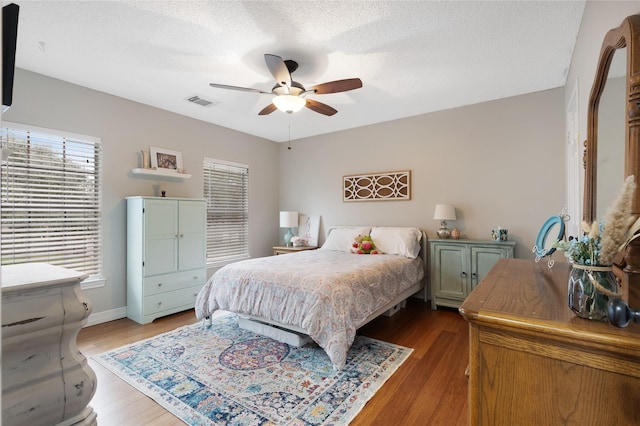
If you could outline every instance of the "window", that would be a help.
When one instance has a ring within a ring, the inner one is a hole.
[[[1,169],[0,247],[1,261],[3,265],[31,262],[43,262],[72,269],[87,274],[94,280],[101,276],[101,139],[4,122],[1,131],[2,149],[11,153]]]
[[[205,158],[203,166],[204,196],[207,201],[207,260],[209,265],[220,265],[249,257],[248,244],[248,166],[246,165]]]

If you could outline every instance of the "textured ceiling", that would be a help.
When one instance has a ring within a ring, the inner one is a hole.
[[[13,1],[21,6],[16,63],[20,68],[278,142],[295,139],[563,86],[565,81],[585,5],[584,1],[468,1],[358,1],[269,1],[251,2],[229,1]],[[263,59],[266,52],[300,63],[292,78],[307,87],[328,81],[356,77],[363,81],[363,88],[343,93],[308,96],[338,109],[338,114],[328,117],[306,109],[290,115],[277,111],[264,117],[256,114],[272,100],[272,95],[210,88],[210,82],[270,91],[274,82]],[[195,94],[214,103],[206,108],[186,101]]]

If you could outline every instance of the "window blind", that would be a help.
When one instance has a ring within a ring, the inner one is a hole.
[[[5,265],[30,262],[44,262],[72,269],[98,278],[101,274],[101,146],[100,139],[68,134],[36,128],[14,128],[4,125],[1,130],[2,149],[10,152],[7,162],[2,165],[0,182],[2,203],[0,210],[1,233],[0,238],[1,263]]]
[[[209,264],[223,264],[249,257],[248,248],[248,181],[249,169],[246,165],[205,158],[203,166],[204,196],[207,201],[207,260]]]

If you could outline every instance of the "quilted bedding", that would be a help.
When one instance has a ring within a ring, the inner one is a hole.
[[[196,314],[199,319],[206,318],[218,309],[267,318],[285,325],[292,325],[302,328],[328,355],[336,369],[341,369],[345,363],[347,351],[355,338],[356,330],[373,313],[420,280],[424,274],[423,260],[419,257],[415,259],[394,255],[362,255],[330,250],[312,250],[283,255],[252,259],[227,265],[216,272],[203,287],[196,300]]]

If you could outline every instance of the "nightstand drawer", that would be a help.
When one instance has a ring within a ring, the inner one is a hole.
[[[311,246],[294,247],[292,246],[274,246],[273,249],[273,254],[276,255],[286,254],[293,253],[301,251],[310,250],[314,250],[318,248],[319,247]]]

